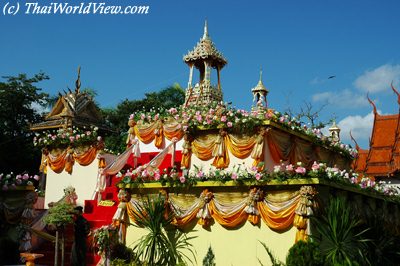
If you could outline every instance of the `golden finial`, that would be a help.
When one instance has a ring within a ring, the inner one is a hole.
[[[208,31],[208,24],[206,19],[205,21],[204,32],[202,40],[203,38],[203,40],[209,38]]]
[[[80,76],[81,66],[79,66],[78,69],[78,77],[76,81],[76,87],[75,91],[77,94],[80,93],[80,89],[81,85]]]

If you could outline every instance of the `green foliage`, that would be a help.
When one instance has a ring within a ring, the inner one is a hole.
[[[203,260],[203,266],[216,266],[215,260],[215,256],[213,251],[211,247],[211,245],[208,250],[206,255]]]
[[[262,245],[264,249],[267,253],[271,261],[272,265],[273,266],[284,266],[285,264],[277,259],[272,252],[267,246],[264,242],[259,241]],[[260,264],[260,265],[264,266],[264,265],[259,258],[258,260]]]
[[[143,261],[147,262],[149,266],[156,265],[175,265],[185,263],[187,261],[192,262],[188,256],[183,252],[186,250],[194,256],[193,247],[189,241],[194,237],[188,237],[183,233],[175,228],[171,228],[172,214],[165,214],[165,198],[160,195],[158,197],[152,198],[148,197],[143,203],[142,205],[137,204],[136,207],[139,213],[134,215],[137,226],[144,228],[149,232],[139,239],[133,250],[137,253],[138,257]]]
[[[286,266],[316,266],[323,265],[323,258],[320,250],[318,245],[314,242],[309,242],[299,241],[291,247],[286,258]]]
[[[43,222],[47,225],[52,225],[58,227],[56,228],[62,227],[73,222],[74,206],[74,205],[61,201],[50,208],[48,214],[43,218]]]
[[[148,112],[154,107],[166,110],[172,107],[178,106],[184,104],[185,92],[177,83],[158,92],[145,93],[145,99],[137,100],[130,100],[126,99],[119,103],[116,108],[102,108],[102,114],[106,121],[106,124],[116,132],[105,138],[105,147],[118,153],[125,151],[125,143],[127,136],[127,132],[129,128],[127,124],[129,118],[132,113],[142,111]]]
[[[40,73],[28,78],[26,74],[21,74],[15,77],[4,77],[5,81],[0,82],[0,104],[1,108],[0,117],[0,123],[1,127],[0,134],[0,166],[0,172],[14,172],[21,173],[25,171],[32,172],[36,172],[40,161],[40,151],[34,149],[32,141],[32,134],[28,126],[41,120],[41,109],[46,105],[48,94],[40,92],[40,88],[36,87],[36,84],[49,78],[45,74]]]
[[[105,252],[108,257],[110,251],[111,251],[118,242],[118,230],[117,228],[112,226],[113,225],[105,225],[95,230],[93,236],[95,248],[96,247],[97,247],[100,254]]]
[[[366,254],[368,258],[371,265],[381,265],[392,266],[399,265],[400,257],[400,237],[394,234],[393,229],[395,228],[388,228],[389,225],[382,221],[389,219],[388,217],[383,217],[379,215],[375,215],[368,223],[371,229],[367,233],[368,237],[372,240],[368,242],[368,251]]]
[[[322,254],[325,258],[325,263],[328,265],[355,265],[355,263],[367,264],[365,253],[367,240],[365,232],[369,229],[360,230],[361,221],[353,215],[345,199],[341,197],[331,198],[325,209],[325,212],[312,220],[317,230],[321,237],[314,236],[314,238],[320,246]]]
[[[112,260],[112,265],[141,265],[140,261],[138,261],[136,255],[131,248],[126,247],[124,244],[120,243],[115,243],[111,248],[110,257],[111,262]]]

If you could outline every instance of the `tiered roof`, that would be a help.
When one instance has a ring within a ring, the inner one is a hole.
[[[395,172],[400,171],[400,114],[388,115],[382,115],[378,114],[375,104],[370,100],[369,100],[373,107],[374,113],[374,122],[370,142],[370,148],[367,150],[362,149],[356,144],[357,149],[359,154],[358,158],[354,161],[353,167],[355,171],[365,174],[368,176],[379,177],[384,177],[393,176]],[[399,97],[399,104],[400,102],[400,96],[392,85],[393,89]]]
[[[209,36],[208,32],[207,21],[205,24],[203,36],[194,48],[193,50],[188,52],[188,54],[183,57],[184,62],[188,64],[192,63],[197,67],[201,66],[201,62],[205,60],[210,60],[211,66],[216,68],[218,65],[222,69],[227,63],[227,61],[220,51],[216,47]]]
[[[110,130],[104,125],[102,117],[97,107],[92,98],[88,93],[80,91],[80,68],[78,71],[78,78],[76,82],[76,88],[74,92],[70,90],[63,95],[59,93],[59,98],[50,112],[46,116],[43,122],[41,122],[31,125],[31,130],[35,131],[42,130],[75,126],[79,127],[88,126],[96,126],[104,130]]]

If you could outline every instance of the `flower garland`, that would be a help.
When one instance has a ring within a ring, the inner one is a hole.
[[[146,165],[140,166],[136,169],[118,173],[117,176],[120,180],[118,184],[122,186],[130,185],[137,186],[144,183],[159,182],[163,185],[187,187],[192,186],[201,181],[214,181],[219,182],[234,181],[239,185],[246,182],[254,185],[258,185],[275,180],[282,182],[293,179],[319,178],[320,179],[328,180],[346,185],[350,185],[359,189],[372,191],[381,194],[389,196],[400,196],[400,191],[385,181],[376,182],[368,177],[363,177],[358,174],[351,171],[341,170],[336,167],[329,167],[324,163],[320,163],[314,162],[311,169],[307,170],[300,161],[296,165],[283,163],[275,166],[272,172],[264,169],[262,162],[258,166],[254,166],[248,169],[243,165],[236,165],[230,170],[211,168],[206,174],[202,169],[195,166],[193,171],[185,174],[181,174],[174,168],[169,171],[165,168],[161,173],[159,169],[153,170],[148,170]]]
[[[102,140],[98,133],[98,128],[94,127],[86,128],[87,127],[79,128],[75,127],[65,128],[61,128],[57,130],[47,130],[40,133],[35,133],[35,136],[33,140],[34,146],[41,148],[60,148],[73,147],[86,146],[91,145]]]
[[[0,186],[3,191],[6,191],[10,189],[16,189],[18,185],[19,186],[32,186],[41,178],[37,175],[32,176],[26,173],[16,175],[12,172],[8,174],[1,173],[0,176]]]
[[[189,132],[193,134],[198,130],[224,128],[230,131],[234,131],[242,133],[250,132],[254,132],[255,128],[263,125],[265,121],[272,121],[286,128],[311,137],[314,142],[331,148],[346,156],[353,158],[357,157],[357,151],[348,145],[331,141],[328,137],[324,136],[319,128],[312,128],[302,123],[295,118],[271,109],[256,109],[249,112],[245,110],[232,108],[229,104],[221,102],[214,102],[207,106],[196,106],[172,108],[168,110],[160,108],[148,111],[136,112],[130,115],[129,119],[136,121],[139,125],[142,124],[154,123],[158,121],[167,121],[174,120],[178,123],[180,128],[185,132]]]

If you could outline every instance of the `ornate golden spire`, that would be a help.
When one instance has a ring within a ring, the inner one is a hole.
[[[80,76],[81,66],[79,66],[78,69],[78,75],[75,85],[76,85],[76,89],[75,90],[76,94],[80,93],[80,89],[81,85]]]
[[[262,67],[260,67],[260,77],[258,82],[256,86],[252,89],[253,97],[254,97],[253,100],[257,106],[262,106],[267,107],[267,100],[266,98],[269,91],[267,90],[262,81]]]

